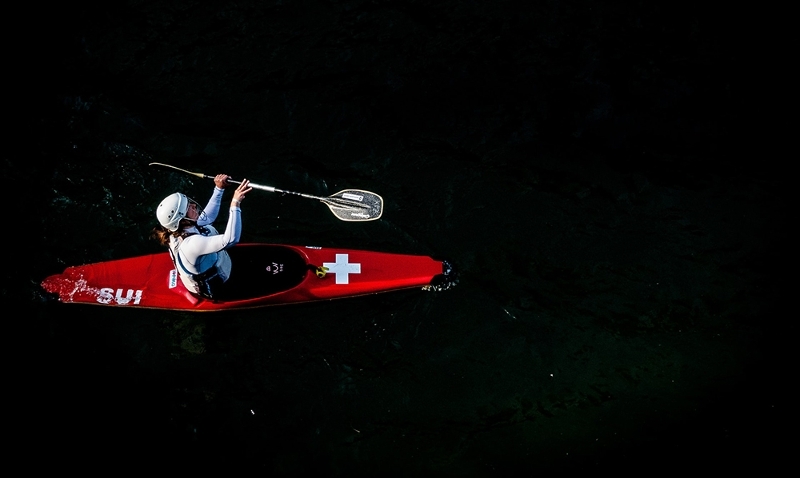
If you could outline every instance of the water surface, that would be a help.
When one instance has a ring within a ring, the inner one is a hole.
[[[10,199],[9,214],[20,215],[27,256],[25,266],[7,274],[2,297],[13,306],[14,384],[10,386],[26,451],[48,466],[86,470],[139,470],[351,474],[424,471],[470,476],[512,471],[606,470],[610,471],[683,470],[690,464],[720,471],[771,465],[784,459],[785,445],[777,432],[794,420],[786,396],[787,338],[795,328],[780,311],[789,288],[776,273],[785,262],[788,185],[769,154],[751,155],[750,139],[763,131],[746,116],[752,92],[740,65],[753,51],[725,14],[661,2],[625,7],[578,1],[519,6],[514,2],[238,2],[232,5],[137,1],[105,6],[59,6],[50,14],[27,12],[19,18],[48,42],[17,36],[27,47],[14,54],[14,108],[6,175],[28,192]],[[177,190],[203,201],[211,192],[212,182],[147,166],[153,160],[208,174],[222,173],[289,190],[324,196],[349,187],[378,192],[386,201],[383,219],[367,223],[342,223],[317,201],[254,191],[243,208],[244,241],[344,247],[428,255],[452,261],[461,273],[458,287],[441,293],[411,290],[356,299],[208,315],[55,304],[37,286],[43,278],[73,265],[161,251],[148,237],[160,199]]]

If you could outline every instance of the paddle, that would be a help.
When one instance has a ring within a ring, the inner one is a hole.
[[[356,189],[348,189],[340,191],[328,197],[322,197],[279,189],[274,187],[261,185],[250,182],[249,185],[253,188],[278,193],[294,195],[317,200],[327,205],[337,218],[344,221],[372,221],[380,218],[382,214],[383,202],[382,197],[372,192]],[[186,170],[167,164],[153,162],[148,165],[175,170],[202,178],[214,180],[214,176]],[[242,183],[229,178],[228,182],[236,184]]]

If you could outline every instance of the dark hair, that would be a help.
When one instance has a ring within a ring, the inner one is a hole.
[[[186,236],[184,229],[186,227],[194,224],[194,222],[186,219],[181,219],[179,223],[177,231],[171,231],[163,226],[159,225],[153,228],[151,232],[150,237],[158,242],[162,245],[168,247],[170,243],[170,237],[179,237]]]

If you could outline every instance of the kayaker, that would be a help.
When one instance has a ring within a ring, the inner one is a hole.
[[[219,233],[212,224],[217,217],[220,209],[225,188],[229,186],[229,175],[220,174],[214,177],[215,186],[213,193],[206,207],[201,209],[198,203],[181,193],[176,192],[168,196],[159,204],[156,213],[160,225],[154,228],[151,236],[163,245],[168,247],[173,261],[183,283],[191,293],[209,299],[218,298],[223,285],[231,276],[231,259],[226,250],[239,242],[241,234],[242,223],[240,206],[246,194],[252,190],[247,179],[242,180],[234,192],[230,207],[227,225],[223,234]]]

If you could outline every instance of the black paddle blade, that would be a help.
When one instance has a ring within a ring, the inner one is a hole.
[[[374,193],[367,191],[355,189],[347,189],[336,193],[326,198],[321,199],[330,209],[337,218],[344,221],[370,221],[379,219],[382,215],[383,203],[382,197]]]

